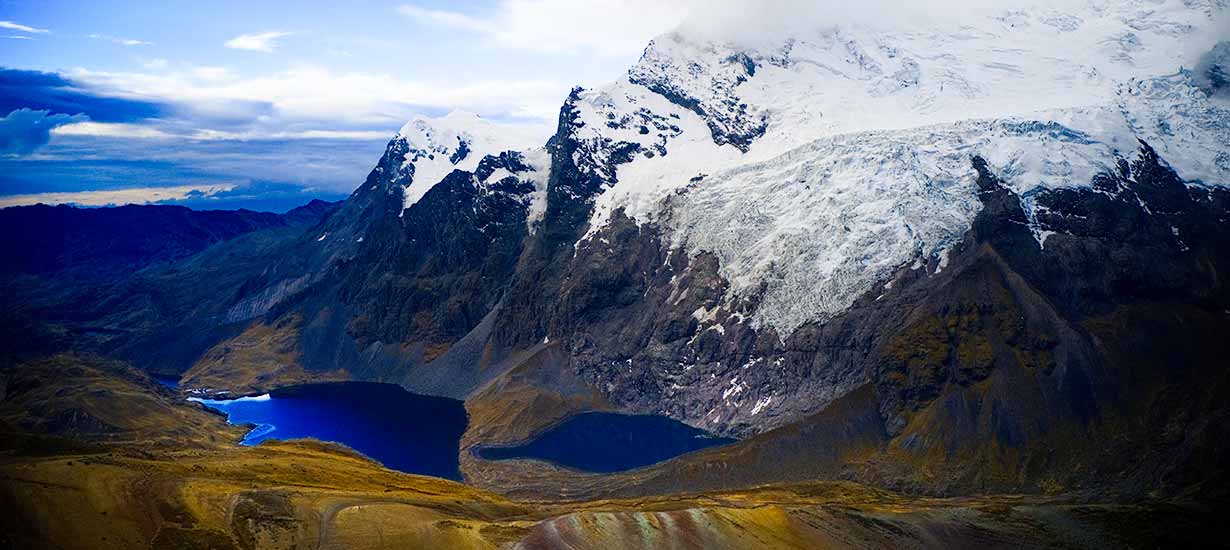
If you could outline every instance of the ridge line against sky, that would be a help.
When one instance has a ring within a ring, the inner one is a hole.
[[[342,13],[319,1],[296,4],[296,9],[228,1],[208,5],[154,4],[130,1],[72,2],[0,1],[0,34],[14,37],[0,41],[0,196],[21,202],[60,201],[84,192],[125,190],[116,196],[139,202],[142,188],[151,203],[193,185],[216,191],[171,200],[196,206],[287,209],[313,198],[340,199],[359,183],[396,129],[417,113],[437,117],[457,108],[475,112],[494,122],[519,125],[547,140],[561,104],[573,85],[596,86],[618,77],[638,58],[648,40],[678,24],[686,13],[686,4],[631,0],[601,3],[558,0],[497,0],[467,3],[414,0],[379,2],[359,0]]]
[[[652,38],[680,26],[733,39],[780,35],[783,26],[918,23],[942,15],[946,22],[980,12],[957,0],[867,0],[854,4],[832,0],[481,0],[467,3],[442,0],[352,0],[343,11],[324,1],[295,2],[293,9],[270,2],[145,2],[134,0],[0,0],[0,196],[63,197],[65,193],[143,188],[175,189],[193,185],[228,191],[186,198],[184,204],[286,210],[312,198],[339,199],[359,184],[397,128],[415,115],[440,116],[456,108],[474,112],[495,123],[519,125],[546,140],[553,129],[560,106],[573,86],[595,87],[619,78],[633,65]],[[1106,0],[1009,0],[994,7],[1055,4]]]

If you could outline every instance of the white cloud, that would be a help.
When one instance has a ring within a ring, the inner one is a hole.
[[[193,185],[72,192],[53,192],[18,195],[0,196],[0,208],[23,205],[44,204],[73,204],[85,206],[106,206],[130,204],[146,204],[165,201],[184,200],[193,197],[211,197],[224,192],[229,192],[237,187],[233,184],[217,184],[213,185]]]
[[[695,31],[710,31],[728,40],[754,39],[809,28],[846,24],[885,25],[966,19],[1014,8],[1040,9],[1057,6],[1068,6],[1088,0],[1001,0],[981,3],[964,0],[861,0],[854,2],[835,0],[497,0],[492,8],[469,11],[430,9],[411,3],[400,6],[396,11],[421,25],[449,28],[476,33],[495,46],[538,52],[614,56],[636,56],[653,37],[684,25]]]
[[[435,24],[448,27],[483,32],[492,32],[496,29],[488,23],[457,12],[423,8],[411,5],[404,5],[397,8],[400,14],[431,24]]]
[[[52,136],[82,136],[153,139],[161,139],[170,138],[175,136],[152,127],[135,124],[123,123],[103,123],[86,121],[64,125],[51,130]]]
[[[385,139],[390,137],[387,132],[377,131],[344,131],[322,130],[310,130],[297,133],[292,133],[286,132],[272,135],[276,138],[293,139],[366,139],[370,140],[375,139]]]
[[[107,35],[93,34],[89,34],[89,38],[108,41],[119,45],[128,46],[145,46],[154,45],[151,42],[133,39],[126,39]]]
[[[147,100],[161,100],[182,106],[186,117],[250,119],[253,128],[214,128],[218,130],[241,131],[254,138],[279,132],[371,130],[375,127],[388,128],[388,136],[414,114],[426,108],[445,111],[460,107],[486,116],[532,119],[541,126],[553,121],[570,88],[571,82],[534,79],[519,80],[497,79],[464,82],[407,80],[386,74],[339,72],[316,65],[300,65],[292,68],[255,77],[244,77],[216,68],[190,67],[161,72],[122,73],[93,71],[81,69],[68,73],[72,78],[105,95]]]
[[[804,0],[759,0],[755,2],[744,0],[697,0],[684,24],[690,31],[710,32],[727,40],[756,40],[812,29],[851,24],[878,26],[889,26],[905,23],[915,26],[943,20],[949,22],[964,20],[1014,8],[1048,4],[1074,3],[1074,0],[999,0],[995,2],[970,2],[966,0],[860,0],[856,2]]]
[[[412,5],[404,5],[397,9],[401,14],[423,24],[442,26],[475,32],[485,36],[495,46],[540,52],[613,56],[633,56],[639,53],[652,38],[675,27],[685,18],[693,1],[647,0],[501,0],[493,10],[477,15],[470,15],[452,11],[427,9]]]
[[[202,129],[194,132],[187,137],[194,140],[203,141],[218,141],[222,140],[237,141],[243,141],[269,139],[275,140],[292,139],[321,139],[344,140],[376,140],[387,139],[391,137],[391,133],[386,131],[338,130],[277,131],[273,132],[257,131],[234,132],[206,129]]]
[[[216,81],[225,80],[232,77],[230,70],[225,67],[207,66],[200,66],[193,69],[193,75],[201,80],[212,81]]]
[[[0,20],[0,28],[12,30],[21,32],[30,33],[45,34],[50,32],[49,30],[36,28],[5,20]]]
[[[9,39],[26,40],[32,40],[32,37],[21,35],[7,35],[3,37]]]
[[[294,34],[289,32],[270,31],[272,32],[245,34],[236,37],[226,42],[223,46],[233,49],[271,53],[277,48],[277,39]]]

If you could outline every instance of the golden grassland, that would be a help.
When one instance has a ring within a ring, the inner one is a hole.
[[[185,386],[227,391],[229,395],[260,394],[279,387],[303,383],[344,380],[349,376],[343,372],[310,373],[303,368],[299,361],[298,345],[300,336],[298,317],[289,317],[272,325],[261,322],[254,323],[237,336],[211,347],[183,376],[180,381]]]
[[[988,497],[973,499],[912,498],[848,482],[822,482],[734,491],[583,502],[516,501],[446,480],[397,473],[327,444],[302,441],[150,453],[142,457],[123,452],[57,455],[6,460],[0,467],[7,542],[21,548],[781,548],[980,547],[1122,547],[1181,515],[1147,507],[1071,504],[1033,497]]]

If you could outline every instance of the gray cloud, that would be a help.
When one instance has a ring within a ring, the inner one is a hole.
[[[705,33],[734,42],[756,42],[802,31],[850,25],[877,27],[891,27],[906,25],[915,28],[938,24],[960,24],[1010,10],[1059,8],[1084,5],[1086,0],[999,0],[992,2],[971,2],[967,0],[860,0],[852,2],[841,0],[763,0],[751,2],[747,0],[690,0],[691,11],[682,26],[689,31]]]
[[[88,120],[84,115],[51,114],[45,110],[34,110],[23,108],[11,112],[0,120],[0,154],[11,154],[24,155],[29,154],[49,142],[51,130],[61,125]]]
[[[1219,43],[1212,49],[1201,57],[1194,69],[1195,78],[1201,87],[1207,94],[1225,97],[1230,97],[1230,40]]]

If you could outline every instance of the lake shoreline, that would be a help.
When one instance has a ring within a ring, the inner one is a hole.
[[[469,423],[463,402],[447,398],[414,394],[397,385],[371,382],[342,381],[291,385],[257,395],[229,397],[222,399],[190,395],[187,400],[224,415],[229,424],[250,426],[238,444],[246,446],[257,446],[268,440],[312,439],[342,445],[393,470],[459,481],[463,479],[459,468],[460,440]]]

